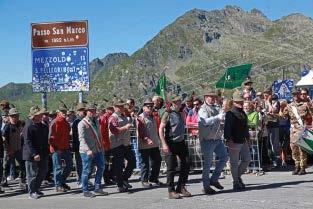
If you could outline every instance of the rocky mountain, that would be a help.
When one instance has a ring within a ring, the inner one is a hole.
[[[227,67],[238,64],[247,63],[253,63],[253,69],[250,74],[255,82],[256,89],[262,90],[264,86],[270,84],[276,79],[282,78],[284,70],[284,77],[298,80],[302,66],[311,67],[313,52],[312,48],[313,20],[301,14],[291,14],[273,22],[265,16],[262,12],[256,9],[247,12],[236,6],[227,6],[223,9],[209,11],[194,9],[177,18],[174,22],[163,29],[152,39],[130,56],[124,53],[111,54],[102,59],[96,58],[90,63],[91,75],[91,90],[86,96],[87,100],[98,101],[115,96],[122,97],[135,97],[138,101],[143,99],[145,95],[151,95],[161,72],[167,66],[166,75],[170,81],[169,90],[179,90],[188,94],[194,91],[200,95],[203,91],[202,86],[214,87],[215,82],[224,72]],[[30,85],[22,84],[11,84],[0,89],[0,98],[6,98],[27,109],[29,102],[24,105],[24,100],[40,102],[38,94],[33,94],[29,91]],[[67,102],[72,102],[78,98],[77,94],[69,93],[51,93],[48,98],[50,102],[50,108],[56,108],[56,102],[60,97]]]

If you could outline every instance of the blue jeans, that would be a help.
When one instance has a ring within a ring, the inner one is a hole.
[[[203,184],[204,189],[206,189],[210,187],[210,180],[214,182],[218,181],[218,179],[227,161],[227,152],[224,143],[219,139],[217,140],[200,140],[200,144],[204,159],[203,170],[202,174]],[[216,164],[215,169],[210,179],[210,176],[209,178],[210,172],[210,170],[213,158],[213,153],[217,154],[218,160]]]
[[[102,178],[105,167],[105,162],[104,153],[102,152],[97,153],[93,154],[93,156],[89,156],[85,153],[80,153],[82,161],[82,165],[83,167],[81,180],[82,182],[82,186],[83,192],[88,192],[88,181],[91,168],[92,165],[95,165],[97,168],[94,186],[95,184],[95,190],[100,189],[101,183],[101,178]]]
[[[72,170],[73,163],[71,154],[69,150],[61,150],[63,151],[58,150],[52,154],[53,168],[55,185],[56,187],[60,187],[64,184],[67,178],[70,174]],[[65,166],[63,170],[62,168],[62,160],[66,161],[65,162]]]
[[[75,156],[75,160],[76,176],[77,176],[76,179],[78,184],[81,184],[82,168],[82,161],[81,156],[79,152],[75,152],[74,154]]]

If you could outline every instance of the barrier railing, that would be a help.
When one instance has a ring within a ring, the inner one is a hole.
[[[190,168],[191,171],[203,171],[203,155],[201,150],[200,143],[198,135],[198,129],[195,127],[186,127],[185,136],[186,142],[188,146],[189,151],[190,163],[191,163]],[[254,131],[250,130],[249,133],[250,133],[251,145],[250,151],[252,159],[250,164],[248,170],[258,175],[262,174],[261,161],[260,154],[260,150],[258,138],[258,131]],[[138,141],[135,129],[131,130],[131,144],[136,156],[136,170],[139,171],[140,169],[140,160],[141,156],[138,150]],[[162,151],[162,147],[160,147],[162,159],[161,168],[161,172],[166,172],[166,164],[164,160],[164,155]],[[213,170],[218,159],[214,153],[213,160],[211,170]],[[229,161],[223,170],[227,173],[231,172],[230,171]],[[225,143],[227,150],[228,153],[228,149]]]

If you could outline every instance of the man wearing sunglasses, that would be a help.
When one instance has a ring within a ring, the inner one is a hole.
[[[188,148],[185,142],[185,125],[184,121],[183,114],[180,110],[182,105],[181,97],[177,95],[172,95],[170,99],[172,106],[170,110],[166,110],[162,116],[161,123],[159,129],[159,134],[162,144],[162,150],[165,155],[165,160],[167,167],[167,182],[169,195],[169,199],[178,199],[182,197],[190,197],[191,193],[186,189],[186,185],[188,178],[190,164]],[[180,166],[179,177],[177,185],[175,190],[174,182],[174,178],[176,173],[177,158],[181,159],[180,160]]]
[[[19,166],[19,174],[20,180],[19,185],[22,189],[26,189],[26,176],[25,163],[22,159],[22,142],[21,138],[22,126],[19,116],[20,114],[16,108],[11,108],[8,113],[9,119],[9,123],[4,126],[2,137],[3,137],[3,141],[6,148],[6,153],[4,160],[4,170],[5,168],[4,177],[6,178],[9,176],[11,164],[15,163],[15,159],[18,162]]]
[[[142,186],[145,188],[151,188],[153,185],[160,186],[163,184],[159,180],[159,175],[161,163],[161,158],[159,146],[160,141],[158,133],[157,123],[153,115],[153,111],[154,105],[152,99],[148,98],[143,105],[143,113],[139,115],[137,122],[138,132],[138,148],[141,155],[141,176]],[[151,166],[151,171],[149,170]]]

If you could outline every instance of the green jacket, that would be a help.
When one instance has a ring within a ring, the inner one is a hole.
[[[259,123],[259,116],[258,112],[254,111],[253,112],[247,113],[246,112],[248,119],[248,127],[251,128],[256,129],[258,127]]]

